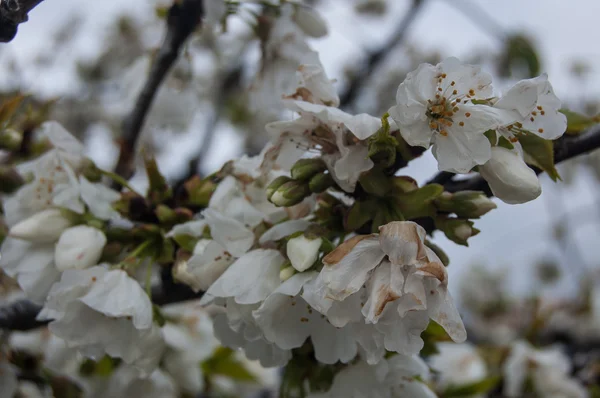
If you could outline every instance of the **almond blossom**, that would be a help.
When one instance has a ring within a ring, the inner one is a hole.
[[[490,143],[484,134],[487,130],[498,128],[516,121],[512,112],[477,102],[492,98],[493,93],[491,76],[475,66],[463,64],[456,58],[448,58],[435,66],[428,64],[422,64],[414,71],[409,73],[398,89],[396,97],[397,104],[389,109],[389,114],[399,127],[401,135],[409,145],[428,148],[433,144],[433,153],[437,160],[439,170],[461,173],[468,173],[474,166],[483,164],[491,158]]]

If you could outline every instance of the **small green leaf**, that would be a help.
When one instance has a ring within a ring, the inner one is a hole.
[[[374,201],[356,201],[352,206],[348,212],[345,219],[345,229],[348,231],[355,231],[364,225],[373,218],[375,212],[377,207]]]
[[[444,398],[457,397],[469,397],[475,395],[481,394],[485,394],[492,390],[499,384],[500,380],[500,376],[493,376],[484,379],[480,381],[472,383],[459,386],[450,386],[440,395]]]
[[[555,167],[554,160],[554,147],[552,141],[546,140],[531,133],[519,134],[518,138],[526,154],[528,154],[530,158],[528,162],[538,167],[547,173],[554,182],[561,179]]]
[[[484,134],[488,139],[489,140],[491,145],[493,146],[496,145],[497,141],[497,134],[495,130],[489,130],[484,133]]]
[[[200,364],[204,374],[210,377],[216,375],[225,376],[237,381],[256,382],[256,376],[247,370],[242,363],[235,358],[235,351],[229,348],[223,347],[219,347],[215,351],[212,357]]]
[[[398,201],[394,204],[400,212],[404,215],[405,219],[411,219],[435,215],[436,209],[433,201],[443,193],[444,189],[442,185],[436,184],[430,184],[415,190],[401,194],[397,194],[394,196]]]
[[[600,114],[593,117],[589,117],[576,112],[571,111],[567,109],[562,109],[558,111],[565,115],[567,119],[567,127],[566,134],[572,135],[576,135],[580,133],[586,129],[600,122]]]
[[[501,136],[498,140],[498,142],[497,146],[505,148],[509,150],[513,150],[514,149],[514,145],[507,139],[505,137]]]

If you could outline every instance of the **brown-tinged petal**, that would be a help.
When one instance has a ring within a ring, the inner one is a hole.
[[[424,243],[425,231],[421,226],[413,222],[407,221],[395,221],[379,227],[380,235],[379,237],[382,250],[388,255],[392,264],[401,265],[411,265],[415,264],[427,256]]]
[[[453,302],[453,300],[445,285],[438,280],[433,278],[424,278],[424,284],[427,296],[427,311],[431,319],[440,324],[452,339],[454,342],[461,343],[466,340],[466,331],[461,318]]]

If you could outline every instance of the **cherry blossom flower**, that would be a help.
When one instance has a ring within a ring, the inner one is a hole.
[[[541,396],[550,397],[584,398],[588,396],[587,391],[579,382],[570,377],[571,366],[569,358],[556,347],[551,347],[543,349],[536,349],[524,341],[517,341],[513,345],[508,358],[504,363],[503,371],[504,375],[504,394],[508,397],[519,397],[523,395],[526,378],[530,376],[535,392]]]
[[[479,67],[463,64],[457,58],[449,58],[436,65],[422,64],[414,71],[409,73],[403,83],[399,86],[396,97],[397,104],[389,109],[389,114],[399,127],[401,135],[409,145],[428,148],[433,144],[433,153],[437,160],[439,169],[459,173],[468,173],[474,166],[483,164],[491,157],[490,143],[484,134],[487,130],[499,128],[515,121],[512,112],[476,102],[488,100],[493,94],[490,75],[481,71]]]
[[[66,229],[61,235],[55,247],[54,260],[56,268],[60,271],[64,271],[68,269],[82,269],[90,267],[97,264],[100,259],[102,252],[107,241],[105,234],[100,230],[96,228],[84,225],[80,225]]]
[[[364,141],[378,131],[381,126],[381,120],[366,114],[350,115],[336,108],[302,101],[286,100],[285,104],[288,109],[298,112],[301,118],[290,121],[283,121],[270,123],[265,127],[271,135],[278,138],[273,147],[265,156],[265,161],[284,170],[290,170],[293,164],[308,151],[318,152],[327,165],[332,176],[341,188],[348,192],[353,192],[358,179],[362,173],[371,169],[374,165],[368,156],[368,147]]]
[[[125,363],[138,369],[142,375],[151,373],[157,366],[164,348],[163,338],[159,328],[153,324],[153,314],[151,301],[138,283],[121,270],[109,270],[102,265],[82,270],[68,270],[63,273],[59,282],[52,286],[43,309],[37,318],[50,321],[49,328],[52,333],[65,340],[69,346],[78,348],[83,355],[97,359],[106,354],[123,359]],[[91,330],[87,325],[95,325]]]
[[[335,302],[343,302],[357,295],[365,294],[366,302],[361,302],[361,311],[365,321],[374,325],[385,337],[384,342],[386,349],[411,354],[419,351],[423,343],[419,336],[426,327],[430,318],[440,324],[456,342],[463,342],[466,337],[465,329],[447,288],[447,274],[445,268],[435,254],[424,244],[425,232],[422,227],[412,222],[393,222],[380,227],[380,234],[356,236],[343,243],[322,259],[324,266],[314,283],[305,286],[303,297],[315,308],[328,316]]]
[[[477,351],[476,347],[468,343],[459,344],[440,342],[435,344],[438,352],[430,357],[430,364],[431,368],[437,371],[436,384],[439,388],[444,389],[451,387],[458,387],[479,382],[486,378],[488,374],[486,363]],[[473,395],[473,397],[484,397],[481,395]]]

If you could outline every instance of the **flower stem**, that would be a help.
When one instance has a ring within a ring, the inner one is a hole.
[[[110,178],[114,181],[125,187],[131,191],[132,192],[139,196],[144,196],[139,193],[129,184],[127,180],[115,173],[105,170],[100,169],[100,172],[104,175]]]

